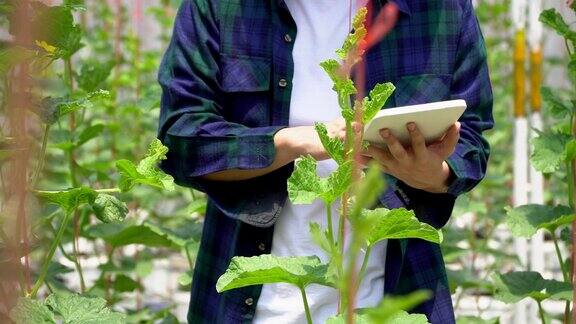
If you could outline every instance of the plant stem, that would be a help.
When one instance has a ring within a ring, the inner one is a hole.
[[[187,259],[189,264],[190,269],[193,270],[194,268],[194,262],[192,260],[189,249],[188,250],[188,245],[185,245],[184,249],[186,254]]]
[[[62,238],[69,221],[72,214],[71,212],[67,212],[64,216],[57,234],[52,243],[49,251],[45,258],[41,269],[40,274],[31,291],[28,295],[32,298],[35,298],[39,289],[44,281],[47,274],[49,265],[60,242]]]
[[[541,320],[542,324],[546,324],[545,318],[545,314],[543,308],[541,304],[541,301],[537,300],[536,302],[537,302],[538,307]]]
[[[308,302],[305,290],[303,287],[299,287],[299,288],[301,292],[303,302],[305,310],[307,321],[308,324],[312,324],[313,323],[312,320]]]
[[[40,175],[43,169],[45,160],[46,152],[48,137],[50,129],[50,125],[46,123],[44,130],[42,145],[39,158],[37,167],[33,174],[32,178],[30,181],[30,188],[35,188],[37,184]]]
[[[363,260],[360,271],[358,277],[358,285],[359,287],[365,275],[366,270],[368,262],[371,252],[372,246],[368,245],[366,248],[365,254]]]
[[[561,269],[564,281],[567,282],[570,280],[568,271],[566,268],[565,263],[560,250],[557,237],[555,231],[554,231],[550,233],[555,247],[557,257],[560,264]]]
[[[331,247],[333,250],[335,246],[333,230],[332,213],[332,204],[330,203],[326,203],[327,215],[327,221],[328,233]]]

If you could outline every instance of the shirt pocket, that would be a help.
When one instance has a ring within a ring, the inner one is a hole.
[[[394,95],[395,106],[401,106],[422,104],[439,101],[450,100],[450,88],[452,77],[450,74],[419,74],[415,75],[409,75],[401,77],[395,84],[396,88]]]
[[[265,57],[245,56],[225,54],[221,54],[221,64],[220,62],[221,74],[220,84],[223,95],[223,108],[225,118],[229,121],[243,124],[250,127],[269,126],[271,119],[271,93],[270,88],[271,66],[271,60]]]

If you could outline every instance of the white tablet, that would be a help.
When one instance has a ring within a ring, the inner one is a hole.
[[[466,109],[466,102],[463,100],[451,100],[424,104],[383,109],[369,122],[365,125],[364,132],[364,139],[375,145],[383,146],[385,142],[380,135],[379,130],[387,127],[392,133],[404,146],[410,146],[410,139],[409,134],[406,128],[406,124],[410,122],[416,123],[419,129],[423,134],[428,144],[440,139],[450,126],[456,122]]]

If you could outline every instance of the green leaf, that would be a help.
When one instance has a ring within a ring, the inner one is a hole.
[[[115,276],[113,284],[114,291],[119,292],[131,292],[139,288],[142,288],[140,284],[129,276],[123,274],[119,274]]]
[[[311,204],[315,199],[319,198],[320,194],[325,191],[325,189],[321,180],[316,171],[317,163],[315,159],[309,155],[300,158],[295,164],[295,167],[293,172],[288,180],[288,191],[290,200],[296,204]]]
[[[385,83],[383,84],[379,83],[369,92],[369,97],[365,97],[363,100],[364,111],[363,118],[363,123],[365,124],[372,120],[374,117],[381,109],[384,105],[395,89],[394,85],[391,83]]]
[[[549,132],[542,132],[538,137],[531,140],[531,144],[533,145],[533,150],[530,161],[536,170],[545,173],[551,173],[556,171],[566,159],[566,145],[570,138],[568,135],[560,134]]]
[[[15,46],[4,49],[0,51],[0,75],[4,76],[7,72],[15,66],[19,64],[29,60],[35,56],[35,52],[19,46]]]
[[[169,232],[163,228],[153,224],[146,222],[141,225],[129,225],[113,223],[109,224],[98,224],[91,227],[87,230],[87,236],[94,238],[100,238],[114,247],[123,246],[133,244],[141,244],[150,247],[167,247],[175,249],[180,249],[186,244],[184,240]]]
[[[542,97],[548,108],[551,114],[556,118],[561,119],[567,116],[569,116],[572,112],[566,103],[556,94],[554,94],[552,89],[548,87],[541,87],[541,93]]]
[[[544,279],[539,272],[525,271],[523,272],[510,272],[503,274],[497,274],[492,277],[495,284],[495,298],[506,303],[516,303],[527,297],[540,301],[547,299],[572,301],[572,287],[570,283],[553,280]]]
[[[351,52],[357,48],[361,40],[363,40],[367,33],[364,23],[367,13],[367,8],[363,6],[356,14],[353,20],[352,26],[353,32],[349,33],[340,49],[336,50],[336,54],[343,60],[346,60]]]
[[[427,323],[425,316],[424,318],[424,322],[419,321],[418,317],[406,317],[406,312],[419,305],[431,297],[431,292],[422,290],[419,290],[404,296],[385,296],[380,304],[374,308],[369,308],[362,311],[362,314],[365,314],[371,323],[406,323],[400,319],[409,319],[414,321],[408,323]]]
[[[33,38],[39,42],[44,42],[56,49],[46,53],[54,59],[62,58],[66,59],[71,57],[75,53],[82,47],[81,40],[83,33],[79,25],[74,24],[74,19],[70,8],[66,6],[48,6],[38,2],[31,2],[35,16],[31,23]]]
[[[500,322],[498,317],[489,319],[483,319],[478,317],[470,316],[459,316],[456,321],[457,324],[499,324]]]
[[[76,143],[75,144],[76,147],[78,147],[93,139],[97,137],[101,134],[104,129],[104,125],[102,124],[96,124],[91,126],[90,126],[82,131],[78,137],[78,139]]]
[[[430,225],[419,221],[416,217],[413,211],[410,211],[403,208],[389,210],[385,208],[378,208],[373,210],[363,210],[363,217],[371,219],[373,224],[372,229],[367,239],[367,244],[371,246],[382,240],[389,239],[418,238],[438,244],[442,242],[442,235],[441,231],[436,229]]]
[[[321,195],[322,200],[327,204],[331,204],[337,199],[350,187],[352,181],[352,177],[353,161],[347,161],[337,167],[335,171],[331,173],[327,179],[320,180],[324,183],[321,187],[326,189]]]
[[[569,224],[575,219],[575,216],[570,208],[566,206],[550,206],[544,205],[530,204],[512,208],[507,208],[507,213],[506,224],[514,236],[530,238],[536,233],[538,229],[545,229],[553,233],[558,227]]]
[[[99,298],[92,298],[70,293],[59,292],[49,296],[46,300],[46,305],[53,309],[54,312],[62,316],[64,323],[104,324],[125,323],[125,315],[117,312],[113,312],[106,307],[106,300]]]
[[[116,161],[116,166],[121,175],[119,182],[120,189],[125,192],[130,190],[137,184],[142,184],[170,191],[175,190],[174,181],[173,177],[160,170],[157,165],[159,161],[166,159],[166,153],[168,152],[168,148],[163,145],[159,139],[154,139],[154,141],[150,144],[148,152],[145,158],[139,162],[138,166],[128,160],[120,160]]]
[[[73,99],[62,97],[55,98],[49,97],[43,98],[36,109],[36,112],[40,117],[44,123],[51,124],[55,123],[64,116],[72,112],[82,109],[91,107],[99,100],[110,97],[110,92],[103,90],[97,90],[99,91],[92,92],[79,99]]]
[[[192,283],[193,275],[193,271],[190,270],[183,273],[178,277],[178,283],[182,286],[188,286]]]
[[[310,284],[314,283],[327,286],[331,286],[326,277],[327,265],[321,263],[320,259],[315,256],[301,257],[281,257],[270,255],[262,255],[253,257],[233,257],[229,266],[225,273],[217,281],[216,288],[219,293],[229,290],[254,285],[258,285],[272,283],[288,283],[303,288]]]
[[[339,164],[344,163],[344,142],[337,138],[330,138],[327,132],[326,125],[322,123],[316,122],[315,124],[315,128],[318,134],[323,146],[332,159],[333,159]]]
[[[385,183],[380,166],[376,162],[369,164],[369,168],[354,194],[354,202],[351,214],[351,221],[355,221],[355,218],[360,214],[362,209],[366,208],[368,209],[372,208],[378,197],[382,193],[385,188]]]
[[[323,231],[319,223],[312,222],[310,224],[309,222],[309,227],[311,235],[313,241],[325,251],[331,254],[331,246],[330,242],[328,229],[324,230]]]
[[[11,310],[10,314],[10,318],[17,324],[31,324],[29,323],[39,324],[56,323],[54,315],[46,305],[42,302],[38,300],[32,299],[27,297],[18,299],[17,305]]]
[[[90,92],[96,90],[109,76],[114,66],[114,63],[104,63],[93,60],[89,60],[83,64],[77,77],[78,86],[85,91]]]
[[[92,204],[95,200],[98,195],[93,189],[86,187],[80,187],[67,190],[59,191],[36,191],[37,196],[47,201],[47,202],[55,204],[59,206],[67,212],[71,212],[78,206],[84,203],[88,203]]]
[[[573,42],[576,42],[576,33],[570,29],[569,25],[565,22],[561,15],[553,8],[549,9],[543,11],[540,15],[539,20],[545,25],[554,30],[561,36]]]
[[[354,113],[351,107],[351,100],[350,96],[357,93],[354,83],[349,76],[342,74],[340,70],[341,66],[335,59],[330,59],[320,63],[320,65],[326,72],[333,82],[333,90],[337,92],[338,96],[339,105],[341,109],[341,113],[345,120],[349,122],[354,119]]]
[[[92,205],[95,214],[98,219],[105,223],[115,223],[122,222],[125,218],[129,210],[125,203],[120,200],[114,196],[107,194],[99,194]]]
[[[572,160],[576,159],[576,139],[571,139],[565,146],[565,151],[564,153],[565,157],[565,161],[568,162],[572,161]]]

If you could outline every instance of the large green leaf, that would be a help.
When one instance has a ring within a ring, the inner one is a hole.
[[[576,32],[572,31],[569,26],[562,17],[556,10],[552,8],[553,9],[548,9],[543,11],[540,15],[539,20],[545,25],[556,31],[559,35],[572,41],[572,42],[576,42]]]
[[[427,324],[429,323],[426,316],[422,314],[410,314],[405,311],[397,311],[394,315],[390,316],[386,321],[373,320],[369,315],[365,314],[354,314],[354,319],[355,323],[360,324]],[[329,318],[326,322],[326,324],[346,324],[347,322],[344,314],[342,314]]]
[[[344,145],[343,141],[337,138],[329,138],[325,124],[316,122],[315,124],[315,128],[324,147],[329,155],[333,159],[339,164],[344,163]]]
[[[80,69],[77,79],[79,87],[85,91],[91,92],[95,90],[107,79],[111,72],[114,64],[109,62],[105,63],[100,62],[93,60],[91,60],[84,63]]]
[[[369,92],[369,97],[365,97],[363,100],[364,111],[363,118],[363,123],[367,123],[373,119],[375,115],[379,112],[384,105],[395,89],[394,85],[391,83],[385,83],[383,84],[379,83]]]
[[[47,201],[47,202],[56,204],[67,212],[71,212],[75,208],[80,205],[84,203],[88,203],[92,204],[95,200],[98,195],[97,192],[90,188],[86,187],[79,187],[61,191],[36,191],[37,196]]]
[[[568,135],[550,132],[543,132],[538,137],[531,140],[533,147],[533,152],[530,158],[530,160],[535,169],[544,173],[551,173],[556,171],[566,159],[567,155],[566,150],[566,145],[570,138]]]
[[[56,323],[54,315],[50,310],[43,302],[38,300],[26,297],[24,298],[19,298],[16,306],[11,310],[10,314],[10,318],[17,324],[28,324],[32,323],[37,324],[41,324]]]
[[[389,239],[418,238],[438,244],[442,242],[442,235],[441,231],[436,229],[430,225],[419,221],[416,217],[413,211],[410,211],[403,208],[390,210],[385,208],[379,208],[372,210],[364,210],[362,216],[370,219],[373,225],[371,230],[367,238],[367,242],[369,246],[373,245],[382,240]]]
[[[125,192],[130,190],[137,184],[143,184],[154,187],[171,191],[175,189],[173,177],[160,170],[157,165],[159,161],[166,159],[166,153],[168,152],[168,148],[163,145],[159,139],[154,139],[154,141],[150,144],[148,152],[145,158],[139,162],[138,167],[131,161],[125,159],[116,161],[116,165],[121,175],[119,183],[120,189]]]
[[[185,245],[185,241],[161,227],[147,222],[140,225],[129,225],[113,223],[109,224],[100,224],[90,227],[87,232],[87,236],[94,238],[100,238],[115,247],[123,246],[133,244],[140,244],[151,247],[167,247],[176,249],[180,249]]]
[[[113,312],[106,307],[106,300],[99,298],[92,298],[70,293],[58,292],[47,297],[46,304],[57,314],[61,315],[65,324],[104,324],[125,323],[125,315],[121,313]]]
[[[574,220],[575,216],[570,208],[566,206],[550,206],[544,205],[530,204],[512,208],[507,208],[508,215],[506,219],[507,225],[515,236],[530,238],[536,233],[538,229],[545,229],[553,233],[558,227],[569,224]]]
[[[122,222],[125,218],[129,210],[125,203],[120,200],[114,196],[108,194],[104,194],[100,193],[92,205],[95,214],[98,219],[105,223],[113,223]]]
[[[270,255],[261,255],[253,257],[233,257],[229,266],[225,273],[218,280],[216,286],[217,292],[223,292],[232,289],[254,285],[258,285],[272,283],[289,283],[301,288],[313,283],[329,286],[332,286],[327,279],[326,273],[328,265],[322,264],[319,258],[315,256],[301,257],[281,257]]]
[[[497,274],[492,277],[495,284],[495,298],[506,303],[515,303],[527,297],[540,301],[548,299],[572,301],[572,287],[570,283],[563,282],[555,280],[544,279],[540,273],[531,271],[525,271],[523,272],[510,272],[503,274]]]

